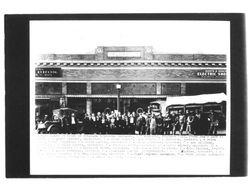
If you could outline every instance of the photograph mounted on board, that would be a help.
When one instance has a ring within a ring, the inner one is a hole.
[[[166,20],[138,20],[50,20],[30,21],[30,136],[31,174],[81,175],[92,174],[147,174],[160,175],[164,174],[173,175],[228,175],[230,171],[230,108],[231,101],[230,82],[230,21]],[[66,160],[72,164],[65,169]],[[188,163],[189,167],[184,167]]]

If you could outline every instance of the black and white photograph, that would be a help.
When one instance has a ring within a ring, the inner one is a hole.
[[[230,115],[230,67],[230,21],[208,21],[140,20],[75,20],[43,21],[30,21],[30,116],[30,130],[31,174],[132,174],[153,174],[204,175],[229,174],[230,145],[230,123],[228,119]],[[70,167],[64,168],[65,162],[71,162]],[[166,162],[168,167],[161,168]],[[155,162],[152,167],[146,167]],[[83,160],[86,164],[82,165]]]
[[[208,38],[211,34],[198,25],[204,25],[212,31],[215,30],[212,26],[214,22],[195,22],[119,21],[113,21],[64,22],[33,22],[39,29],[38,36],[40,41],[43,51],[31,65],[35,67],[35,128],[38,134],[96,134],[159,135],[226,135],[227,67],[230,63],[227,58],[227,54],[229,42],[229,31],[225,36],[226,22],[216,22],[224,31],[218,29],[214,32],[215,38],[209,45],[206,40],[212,41]],[[173,36],[174,31],[179,29],[182,24],[184,29],[191,28],[197,33],[189,37],[186,31],[179,32],[182,36],[180,41],[178,35]],[[57,26],[44,34],[45,24]],[[69,25],[71,29],[63,35],[61,27]],[[109,25],[119,25],[122,30],[116,31]],[[44,38],[45,34],[54,39],[49,42]],[[197,40],[201,44],[200,47],[193,47]],[[45,48],[54,43],[54,50]],[[106,33],[99,30],[107,25]],[[161,29],[152,33],[148,26],[152,29]],[[167,39],[176,38],[175,42]],[[204,38],[203,42],[195,39]],[[96,26],[102,26],[95,29],[90,29]],[[202,32],[202,37],[196,36]],[[66,41],[73,41],[69,45]],[[85,32],[87,27],[90,32]],[[177,44],[181,47],[178,51]],[[60,41],[58,46],[56,41]],[[174,46],[174,50],[170,49]]]

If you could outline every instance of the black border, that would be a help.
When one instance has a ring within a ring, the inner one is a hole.
[[[210,13],[201,14],[197,13],[187,14],[168,14],[160,13],[158,14],[41,14],[19,15],[5,15],[5,81],[6,93],[5,100],[6,126],[5,130],[6,148],[6,178],[42,178],[46,177],[53,178],[108,178],[113,177],[117,178],[130,177],[201,177],[238,176],[247,176],[247,109],[246,76],[245,33],[245,15],[241,13],[218,13],[214,14]],[[30,175],[29,128],[29,21],[33,20],[195,20],[230,21],[231,25],[231,94],[231,143],[230,166],[230,175]]]

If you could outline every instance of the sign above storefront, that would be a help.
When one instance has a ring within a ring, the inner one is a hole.
[[[141,52],[107,52],[107,56],[110,57],[141,57]]]
[[[201,72],[201,70],[197,72],[197,76],[200,77],[208,78],[209,77],[225,77],[226,75],[226,70],[222,69],[220,70],[202,70]]]
[[[62,73],[61,68],[36,68],[35,71],[35,76],[38,77],[62,77]]]
[[[140,59],[145,60],[152,60],[153,58],[153,48],[150,46],[111,46],[105,47],[106,46],[101,46],[96,48],[95,60],[136,60]]]

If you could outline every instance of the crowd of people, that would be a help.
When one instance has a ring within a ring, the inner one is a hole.
[[[181,135],[185,134],[202,135],[216,135],[218,128],[225,127],[225,121],[224,117],[219,116],[218,114],[211,110],[207,115],[197,110],[193,112],[189,111],[184,112],[181,110],[177,112],[167,112],[163,115],[160,113],[148,113],[144,112],[138,113],[134,112],[130,112],[122,114],[118,112],[111,111],[110,113],[96,113],[79,115],[75,113],[71,113],[70,117],[64,114],[60,119],[52,120],[58,122],[60,126],[60,133],[73,133],[96,134],[127,134],[150,135]],[[48,121],[48,116],[45,115],[44,119],[36,123],[39,123]]]

